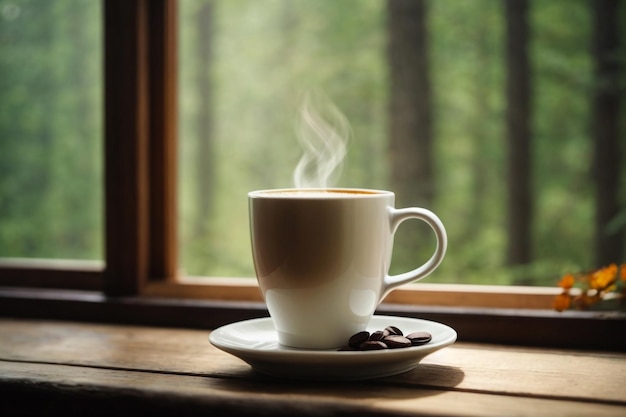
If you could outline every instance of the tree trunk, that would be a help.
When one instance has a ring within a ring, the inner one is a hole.
[[[196,39],[198,58],[196,81],[197,92],[199,97],[196,115],[197,131],[197,144],[195,156],[195,162],[196,176],[195,181],[197,188],[195,195],[197,199],[197,209],[194,222],[194,232],[203,239],[208,239],[209,228],[212,211],[212,201],[215,195],[215,180],[213,134],[211,88],[211,81],[210,70],[212,61],[213,1],[204,1],[200,7],[196,17],[197,21],[198,35]]]
[[[387,0],[388,20],[388,57],[390,77],[390,107],[389,112],[391,172],[391,183],[397,197],[398,204],[402,206],[411,205],[431,206],[434,198],[434,183],[433,170],[431,96],[429,79],[425,0]]]
[[[619,79],[624,69],[618,57],[619,49],[618,18],[618,0],[596,0],[590,2],[593,18],[592,52],[594,63],[594,87],[592,101],[592,116],[591,127],[594,146],[593,173],[595,185],[595,218],[594,259],[597,267],[612,263],[624,262],[624,225],[608,229],[608,225],[615,219],[619,212],[619,191],[620,161],[621,152],[619,142],[620,102]]]
[[[389,128],[391,189],[396,193],[396,207],[419,206],[429,208],[433,203],[435,191],[433,169],[431,97],[428,65],[426,15],[425,0],[387,0],[388,22],[388,58],[390,86]],[[433,234],[424,223],[413,222],[403,227],[396,233],[391,273],[400,273],[417,266],[429,256],[434,246],[434,239],[428,240]]]
[[[528,0],[507,0],[505,4],[506,26],[506,118],[508,153],[507,159],[508,167],[507,186],[508,222],[507,226],[508,242],[506,261],[509,266],[529,263],[532,259],[531,250],[531,234],[533,218],[531,163],[530,101],[531,97],[530,80],[530,70],[527,50],[528,42],[528,26],[527,22]]]

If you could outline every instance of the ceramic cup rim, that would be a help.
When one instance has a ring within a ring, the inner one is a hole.
[[[395,196],[393,192],[385,190],[361,188],[355,188],[333,187],[321,188],[310,187],[306,188],[281,188],[257,190],[248,193],[249,198],[254,199],[300,199],[298,200],[309,199],[313,200],[322,199],[372,199],[384,197]],[[325,191],[329,194],[324,195]],[[317,193],[315,194],[306,194],[308,193]]]

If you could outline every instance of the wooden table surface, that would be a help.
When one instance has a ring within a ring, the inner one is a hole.
[[[211,346],[208,340],[209,331],[33,320],[4,319],[0,323],[0,415],[51,415],[55,414],[112,415],[241,415],[269,415],[273,416],[320,415],[531,416],[626,416],[626,352],[590,352],[458,343],[427,356],[415,370],[397,376],[367,381],[346,383],[298,382],[277,379],[257,374],[244,362]]]

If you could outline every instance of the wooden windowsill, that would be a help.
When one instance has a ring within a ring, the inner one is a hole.
[[[199,330],[0,318],[0,392],[4,393],[0,408],[2,415],[82,414],[87,415],[273,415],[415,415],[490,416],[514,415],[525,416],[623,416],[626,412],[623,388],[626,383],[626,353],[528,348],[460,342],[427,356],[415,370],[398,376],[355,383],[306,383],[280,380],[257,374],[244,362],[211,346],[208,340],[209,331]]]
[[[504,286],[486,285],[451,284],[433,284],[420,282],[404,285],[388,294],[384,301],[385,303],[411,305],[428,305],[448,307],[471,307],[494,308],[527,309],[551,309],[553,300],[563,290],[557,287]],[[248,278],[181,277],[174,281],[159,281],[147,283],[142,291],[142,295],[162,297],[175,297],[193,299],[239,300],[259,302],[263,301],[256,279]]]
[[[0,316],[22,318],[68,320],[88,322],[130,324],[208,329],[241,320],[269,316],[264,303],[253,301],[210,300],[148,296],[108,297],[97,291],[87,291],[0,287]],[[626,322],[626,314],[622,312],[585,312],[571,311],[559,313],[552,310],[412,305],[384,303],[379,306],[376,314],[410,317],[438,321],[454,328],[458,333],[459,341],[470,342],[602,350],[626,350],[626,339],[615,336],[622,333]]]

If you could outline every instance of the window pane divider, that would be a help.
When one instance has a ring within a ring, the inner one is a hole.
[[[145,284],[152,279],[174,279],[176,272],[176,154],[175,150],[176,118],[176,2],[172,0],[112,0],[104,2],[105,36],[105,192],[106,250],[105,291],[107,295],[138,295]]]
[[[104,263],[100,261],[53,259],[9,258],[1,258],[0,263],[0,286],[56,288],[69,288],[85,290],[103,290],[103,277]]]

